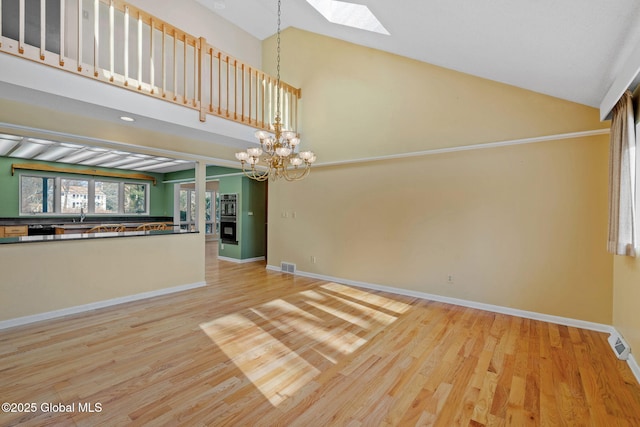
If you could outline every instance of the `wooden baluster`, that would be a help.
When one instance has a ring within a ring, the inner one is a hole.
[[[218,115],[221,115],[221,82],[222,78],[221,71],[221,52],[218,51],[217,57],[218,59]]]
[[[61,0],[60,5],[60,40],[59,65],[64,67],[64,59],[65,37],[66,30],[65,27],[65,14],[66,16],[65,7],[65,1]],[[1,23],[1,16],[0,21]],[[0,33],[1,35],[1,28]]]
[[[155,81],[154,56],[154,23],[153,18],[150,18],[150,93],[153,94],[155,93],[155,89],[154,85]]]
[[[43,60],[45,59],[46,35],[46,0],[40,0],[40,59]]]
[[[297,134],[298,130],[298,93],[297,91],[293,99],[294,101],[294,106],[293,110],[294,114],[294,129],[293,129]]]
[[[267,83],[264,77],[264,73],[262,73],[262,85],[261,83],[262,89],[262,126],[264,129],[264,114],[265,104],[265,100],[267,93],[267,87],[266,85]]]
[[[193,101],[192,105],[195,107],[198,105],[200,89],[200,85],[198,77],[199,73],[200,66],[200,62],[198,60],[198,40],[194,38],[194,58],[193,56],[194,62],[194,83],[193,81],[194,89]]]
[[[210,76],[209,80],[210,88],[209,112],[213,112],[213,102],[214,96],[213,92],[214,84],[213,59],[214,60],[213,50],[212,48],[208,48],[208,49],[210,56]]]
[[[238,107],[237,109],[238,101],[238,88],[237,90],[238,82],[238,76],[237,78],[238,71],[237,64],[237,60],[234,59],[234,67],[233,65],[234,73],[234,80],[233,78],[234,84],[234,120],[237,120],[237,113]]]
[[[161,64],[162,70],[162,97],[165,98],[166,96],[166,34],[166,27],[164,23],[162,25],[162,66]]]
[[[115,26],[114,23],[115,18],[114,13],[114,0],[110,0],[109,11],[109,65],[110,75],[109,79],[112,83],[114,80],[115,45],[114,38],[115,40],[114,29]]]
[[[255,76],[256,80],[255,91],[255,109],[256,113],[255,116],[256,126],[258,123],[259,111],[259,96],[260,92],[259,77],[259,70],[256,70]]]
[[[177,35],[175,29],[173,31],[173,91],[174,95],[173,100],[177,102],[177,58],[176,60],[177,52]]]
[[[244,112],[245,96],[245,64],[243,63],[241,67],[242,78],[241,80],[242,84],[241,97],[241,121],[244,122],[245,120],[244,116],[245,116]]]
[[[289,124],[290,124],[289,116],[288,99],[288,92],[281,85],[280,92],[280,96],[282,108],[283,124],[283,128],[289,130],[290,130]]]
[[[252,69],[250,65],[249,68],[248,73],[249,77],[249,81],[248,106],[248,119],[250,125],[251,121],[252,98]]]
[[[227,54],[226,59],[227,66],[226,81],[226,116],[229,117],[229,94],[230,74],[230,66],[229,57]]]
[[[206,113],[204,105],[204,96],[203,92],[204,88],[203,81],[203,71],[204,63],[206,52],[206,40],[201,36],[198,41],[199,54],[198,57],[198,73],[197,88],[198,86],[197,95],[197,100],[199,104],[200,118],[202,122],[206,121]]]
[[[125,5],[124,26],[124,85],[128,87],[129,65],[129,27],[130,23],[129,14],[129,6]]]
[[[99,64],[99,0],[94,0],[94,65],[94,75],[96,78],[99,74],[98,70]]]
[[[274,102],[273,104],[274,96],[274,85],[272,81],[271,76],[268,76],[269,99],[268,102],[268,114],[267,119],[272,120],[274,116],[273,117]]]
[[[24,43],[25,21],[25,0],[19,0],[19,29],[18,52],[23,55],[24,52]]]
[[[137,33],[138,37],[137,44],[137,59],[138,71],[137,75],[138,85],[138,90],[142,90],[142,18],[140,13],[138,10],[138,20]]]
[[[186,105],[188,101],[188,89],[187,68],[187,62],[188,54],[187,56],[188,45],[188,41],[187,36],[188,35],[184,34],[183,53],[183,103]]]
[[[77,12],[78,20],[77,55],[77,68],[78,72],[82,72],[82,21],[83,17],[82,0],[77,0]]]

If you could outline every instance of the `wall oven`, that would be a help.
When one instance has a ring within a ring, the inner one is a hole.
[[[238,244],[237,237],[237,194],[220,194],[220,238],[222,243],[233,244]]]

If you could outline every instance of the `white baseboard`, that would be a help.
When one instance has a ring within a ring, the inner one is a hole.
[[[219,261],[220,260],[237,263],[244,264],[242,263],[247,263],[259,261],[264,261],[265,257],[264,256],[251,258],[243,259],[239,259],[221,256],[218,256]]]
[[[634,357],[632,353],[630,353],[627,362],[627,363],[639,384],[640,382],[640,367]]]
[[[11,319],[0,321],[0,330],[64,316],[81,313],[93,310],[135,301],[169,294],[206,286],[206,282],[198,282],[196,283],[161,289],[132,295],[125,296],[72,307]]]

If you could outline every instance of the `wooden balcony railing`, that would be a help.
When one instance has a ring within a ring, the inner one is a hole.
[[[204,38],[191,35],[155,17],[120,0],[44,0],[36,1],[14,0],[0,0],[0,52],[17,56],[125,88],[199,111],[200,120],[205,122],[207,114],[220,117],[261,129],[268,129],[275,112],[277,79],[208,44]],[[280,81],[282,119],[285,128],[297,131],[297,111],[301,90]]]

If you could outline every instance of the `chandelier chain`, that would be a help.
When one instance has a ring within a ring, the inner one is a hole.
[[[278,6],[277,29],[277,75],[276,92],[277,90],[276,99],[276,115],[279,116],[280,114],[280,44],[281,14],[281,0],[278,0]]]
[[[281,0],[277,0],[277,59],[276,104],[274,121],[270,127],[270,131],[258,130],[254,133],[260,143],[260,147],[252,147],[238,153],[234,156],[241,162],[243,172],[248,178],[258,181],[275,180],[281,178],[287,181],[296,181],[304,179],[309,173],[312,164],[317,160],[313,151],[299,151],[300,138],[296,131],[285,129],[280,115],[281,98],[285,97],[281,87],[280,69],[281,51]],[[271,82],[268,87],[268,91],[270,106],[273,102],[273,87]],[[296,96],[288,92],[286,96]],[[284,98],[284,104],[290,98]],[[264,122],[261,127],[266,127]]]

